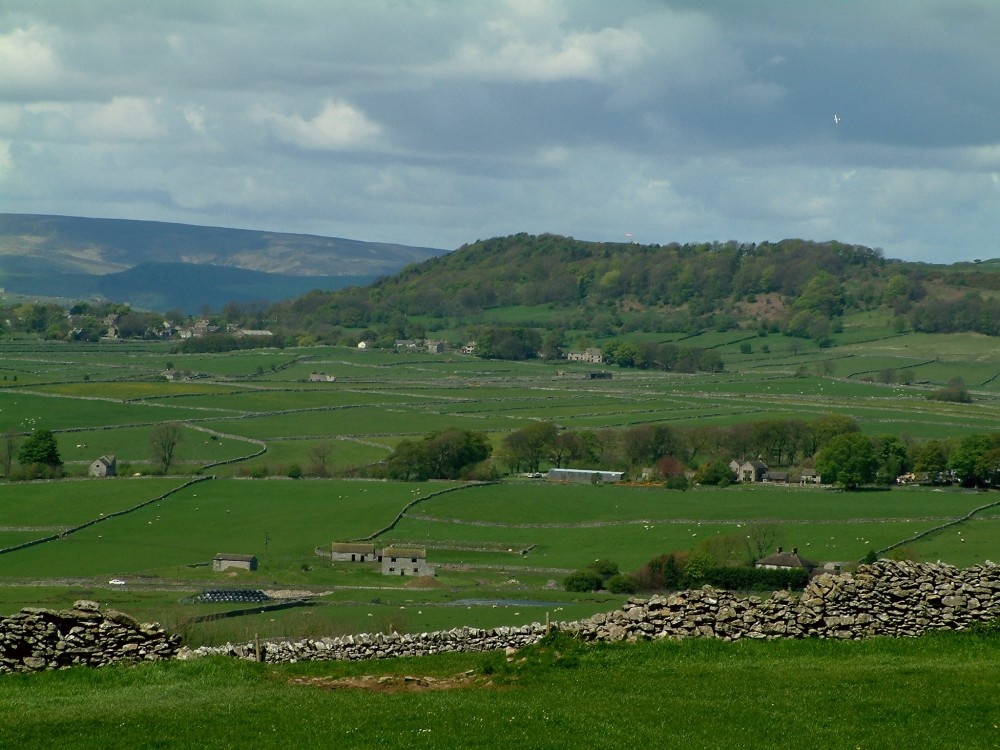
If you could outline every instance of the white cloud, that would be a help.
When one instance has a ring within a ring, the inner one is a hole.
[[[158,120],[152,109],[150,100],[137,97],[120,96],[88,113],[79,123],[79,130],[85,136],[95,141],[147,141],[162,138],[168,131]],[[152,104],[160,104],[158,100]]]
[[[195,104],[189,103],[182,108],[182,114],[185,120],[193,131],[199,134],[204,134],[207,132],[205,124],[205,107]]]
[[[337,151],[371,145],[383,129],[360,110],[346,102],[327,99],[321,111],[313,118],[307,119],[298,113],[287,115],[259,104],[251,107],[248,114],[252,121],[266,125],[276,138],[306,150]]]
[[[0,95],[29,95],[56,82],[60,75],[60,66],[46,29],[38,26],[31,26],[27,28],[19,27],[8,33],[0,35]]]
[[[494,38],[482,41],[468,41],[460,45],[453,59],[445,67],[458,76],[478,77],[502,80],[543,81],[580,80],[600,81],[619,76],[636,67],[648,51],[642,36],[634,31],[612,28],[605,28],[595,32],[582,31],[557,34],[555,39],[531,39],[521,28],[493,25]]]

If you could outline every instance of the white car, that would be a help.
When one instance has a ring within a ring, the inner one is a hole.
[[[126,585],[126,581],[122,579],[118,578],[113,578],[108,581],[109,584],[118,586],[122,585]]]

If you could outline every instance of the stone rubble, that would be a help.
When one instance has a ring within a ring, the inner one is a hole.
[[[1000,566],[990,562],[965,569],[939,563],[923,564],[882,560],[851,573],[818,575],[798,596],[780,590],[768,598],[742,596],[709,587],[644,598],[630,598],[623,608],[579,621],[492,628],[464,628],[420,634],[375,633],[321,639],[264,640],[218,647],[180,648],[179,637],[166,634],[158,625],[140,625],[120,612],[100,612],[94,602],[78,602],[72,611],[29,609],[0,621],[0,672],[29,671],[60,668],[83,664],[98,666],[115,662],[223,655],[272,663],[327,660],[357,660],[454,652],[515,651],[540,640],[549,630],[559,629],[587,641],[629,641],[642,639],[708,637],[732,641],[743,639],[812,638],[861,639],[875,636],[914,637],[934,629],[964,629],[975,623],[1000,619]]]

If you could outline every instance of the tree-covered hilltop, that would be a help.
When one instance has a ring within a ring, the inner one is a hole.
[[[964,330],[1000,335],[1000,304],[989,295],[1000,286],[1000,269],[993,263],[938,266],[887,260],[879,249],[841,243],[788,239],[777,242],[649,245],[591,242],[549,234],[521,234],[475,242],[375,281],[372,285],[329,292],[317,291],[271,308],[276,325],[287,332],[308,332],[320,340],[335,340],[338,330],[365,328],[375,337],[411,337],[450,327],[503,324],[511,308],[523,308],[519,321],[537,329],[587,331],[600,339],[636,331],[700,331],[708,329],[765,328],[822,341],[838,330],[838,319],[852,312],[881,308],[897,316],[899,326],[930,332]]]

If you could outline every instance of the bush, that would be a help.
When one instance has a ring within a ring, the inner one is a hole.
[[[808,582],[810,576],[805,569],[774,569],[731,567],[710,567],[704,574],[704,580],[713,586],[730,590],[745,591],[802,590]]]
[[[634,594],[638,589],[637,583],[631,574],[624,573],[620,573],[613,576],[606,581],[605,586],[608,591],[615,594]]]
[[[566,577],[563,582],[564,587],[567,591],[580,592],[587,592],[598,591],[603,587],[604,581],[602,577],[592,570],[578,570]]]
[[[664,488],[671,490],[679,490],[684,491],[689,488],[689,483],[687,477],[682,474],[672,476],[667,479],[664,484]]]
[[[619,566],[613,561],[605,559],[600,559],[586,566],[586,570],[594,572],[601,577],[602,581],[605,581],[619,573]]]
[[[292,464],[287,471],[287,477],[294,479],[300,479],[303,473],[301,467],[297,464]]]

